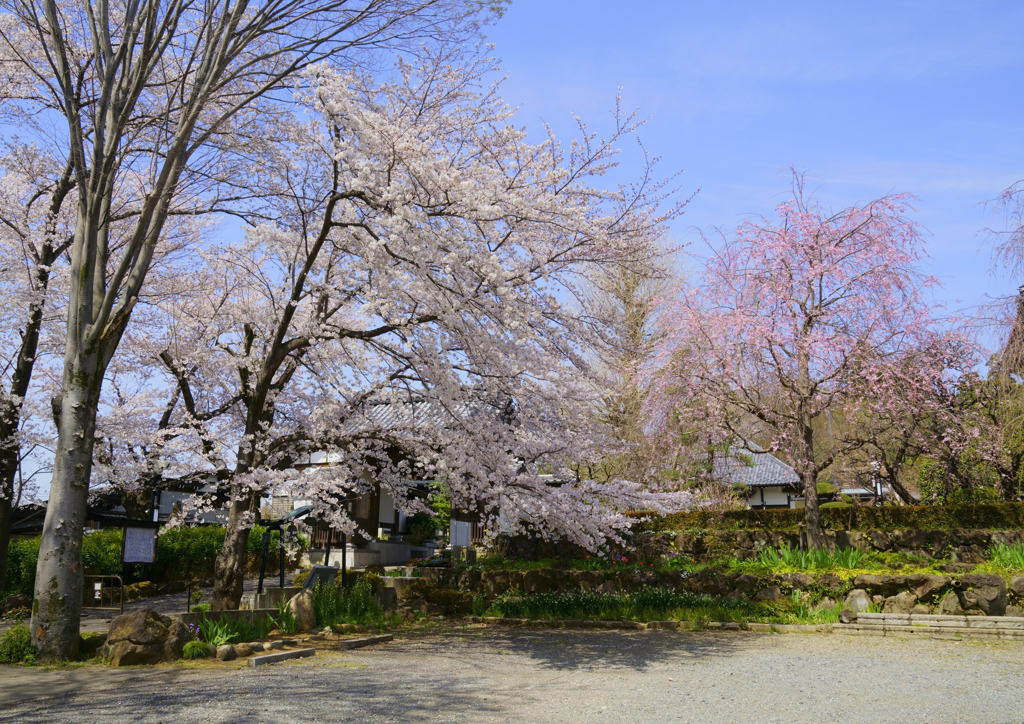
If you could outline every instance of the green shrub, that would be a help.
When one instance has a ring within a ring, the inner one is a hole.
[[[831,501],[820,504],[819,508],[822,509],[847,508],[852,506],[849,502],[839,501]]]
[[[816,485],[817,494],[820,496],[831,496],[836,494],[838,490],[835,486],[827,482],[818,482]]]
[[[384,614],[376,599],[374,577],[364,575],[360,577],[351,586],[342,586],[339,579],[335,579],[334,584],[319,583],[313,590],[313,606],[317,625],[320,627],[342,623],[364,624],[377,620]]]
[[[212,607],[211,603],[200,603],[193,606],[190,611],[200,613],[211,611]]]
[[[120,527],[91,532],[84,536],[82,546],[83,567],[86,575],[121,575],[127,580],[139,580],[144,571],[145,579],[157,583],[176,581],[188,581],[212,576],[216,557],[223,546],[225,532],[221,526],[199,526],[166,530],[158,537],[155,563],[144,568],[140,566],[123,566],[120,561],[123,532]],[[39,537],[31,539],[13,539],[8,550],[8,573],[5,594],[32,593],[40,541]],[[246,568],[249,573],[259,572],[264,527],[256,526],[249,533],[246,548],[247,555]],[[279,533],[272,530],[267,562],[267,573],[277,572],[279,559],[277,552]],[[305,537],[299,536],[300,544],[304,550],[309,543]]]
[[[0,664],[34,663],[35,658],[35,647],[32,643],[30,631],[26,625],[16,625],[7,630],[0,638]]]
[[[211,657],[216,655],[216,648],[207,642],[199,641],[190,641],[185,644],[183,651],[183,659],[195,659]]]
[[[831,530],[949,529],[956,528],[1011,530],[1024,528],[1024,503],[999,503],[981,505],[850,507],[832,507],[822,510],[822,523],[825,528]],[[804,510],[738,510],[724,512],[701,511],[658,517],[648,513],[632,513],[633,518],[651,517],[648,521],[638,522],[634,527],[635,532],[656,531],[682,531],[696,529],[736,530],[740,529],[795,530],[804,522]]]
[[[312,572],[312,568],[307,568],[294,575],[293,580],[292,587],[302,587],[305,583],[309,576]]]

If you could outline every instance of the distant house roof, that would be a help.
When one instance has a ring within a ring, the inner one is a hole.
[[[755,451],[736,449],[731,450],[729,455],[714,459],[713,467],[714,474],[716,478],[726,483],[751,487],[788,487],[796,485],[800,482],[799,476],[793,468],[767,451],[761,451],[751,443],[750,448]]]

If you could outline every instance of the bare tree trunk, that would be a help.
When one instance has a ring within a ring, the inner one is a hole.
[[[824,548],[827,542],[822,528],[820,509],[817,491],[817,475],[813,470],[801,474],[802,481],[804,489],[805,505],[804,521],[809,549]]]
[[[69,355],[72,361],[93,362],[83,370],[66,363],[58,433],[58,442],[36,573],[35,594],[32,611],[32,639],[38,648],[37,657],[43,660],[72,659],[77,656],[83,580],[81,550],[92,462],[97,404],[101,375],[94,355]]]
[[[230,507],[228,523],[226,527],[224,544],[215,561],[215,579],[212,603],[212,610],[238,610],[243,592],[246,557],[246,546],[251,525],[245,522],[250,519],[247,514],[253,511],[259,500],[259,496],[250,496],[241,500],[233,499]]]

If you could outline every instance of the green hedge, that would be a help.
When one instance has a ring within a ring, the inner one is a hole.
[[[164,531],[158,538],[155,564],[123,566],[120,560],[123,533],[121,528],[106,529],[90,533],[83,538],[82,553],[85,575],[120,575],[128,582],[146,580],[156,583],[212,577],[215,558],[223,546],[225,531],[221,526],[201,526]],[[15,539],[10,542],[8,553],[8,574],[5,595],[20,593],[32,593],[40,541],[39,537],[31,539]],[[250,532],[246,542],[248,573],[258,573],[265,527],[256,526]],[[266,573],[276,573],[278,569],[277,547],[280,533],[272,530]],[[300,537],[304,549],[308,541]]]
[[[1002,503],[1000,504],[941,506],[828,507],[821,510],[822,523],[827,530],[947,529],[959,528],[1003,530],[1024,529],[1024,503]],[[804,510],[740,510],[723,512],[699,511],[652,518],[636,526],[638,531],[669,531],[699,529],[744,529],[789,530],[796,529],[804,520]],[[645,517],[650,514],[636,513],[633,517]]]

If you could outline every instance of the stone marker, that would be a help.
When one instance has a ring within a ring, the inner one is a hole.
[[[259,656],[255,656],[249,659],[249,666],[256,667],[292,659],[309,657],[317,655],[315,649],[310,648],[291,651],[283,651]]]
[[[300,632],[308,632],[314,630],[316,627],[315,615],[313,607],[313,591],[310,589],[304,589],[290,600],[289,605],[291,612],[294,617]]]

